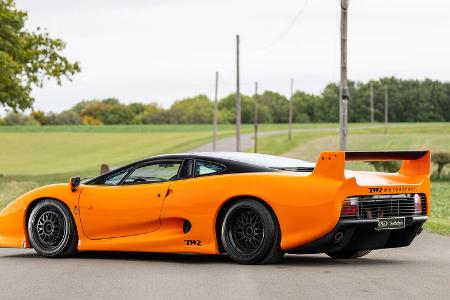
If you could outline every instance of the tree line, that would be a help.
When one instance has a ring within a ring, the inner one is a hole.
[[[114,98],[99,100],[85,100],[78,103],[68,110],[58,113],[34,111],[27,115],[13,111],[0,120],[0,124],[7,125],[71,125],[82,124],[86,125],[123,124],[207,124],[212,122],[214,107],[214,102],[205,95],[198,95],[193,97],[175,101],[170,108],[165,109],[156,103],[137,103],[125,104]],[[349,122],[370,122],[370,84],[374,88],[374,119],[378,122],[384,121],[385,98],[385,87],[388,87],[389,95],[388,117],[390,122],[407,122],[450,121],[450,83],[431,80],[404,80],[391,77],[362,83],[350,81],[349,86],[350,95],[349,104]],[[297,123],[320,122],[339,122],[339,86],[335,83],[329,83],[324,89],[320,95],[315,95],[300,91],[296,91],[292,98],[293,104],[293,121]],[[258,102],[258,119],[260,123],[288,123],[289,98],[279,93],[271,91],[266,91],[258,96],[241,95],[241,101],[242,123],[253,123],[255,101]],[[236,98],[234,93],[218,100],[218,123],[234,123]]]

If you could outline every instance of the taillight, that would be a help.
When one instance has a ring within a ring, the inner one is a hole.
[[[346,217],[358,217],[358,197],[348,197],[344,200],[341,212],[341,216]]]
[[[414,213],[417,215],[421,215],[423,213],[422,208],[422,197],[418,194],[414,194],[414,205],[415,209]]]

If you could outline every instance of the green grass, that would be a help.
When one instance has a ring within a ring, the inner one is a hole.
[[[450,181],[433,181],[431,187],[431,213],[430,218],[425,224],[425,228],[432,231],[443,234],[450,235]]]
[[[76,173],[86,176],[97,173],[101,163],[106,163],[115,166],[158,154],[188,151],[198,146],[211,141],[212,133],[212,125],[119,125],[117,126],[0,126],[0,174],[7,175],[37,175],[67,173]],[[219,125],[218,136],[222,137],[234,134],[234,125]],[[275,130],[286,128],[285,124],[261,124],[260,131]],[[245,125],[241,128],[243,133],[251,132],[253,129],[251,125]]]

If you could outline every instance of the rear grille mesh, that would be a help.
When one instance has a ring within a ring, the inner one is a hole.
[[[409,216],[426,215],[426,198],[425,194],[419,194],[421,201],[421,213],[417,215],[415,208],[414,194],[390,194],[386,195],[373,195],[353,196],[348,198],[357,198],[357,209],[354,209],[355,214],[349,215],[344,213],[344,211],[349,209],[349,203],[344,202],[342,209],[342,218],[365,219],[372,219]]]

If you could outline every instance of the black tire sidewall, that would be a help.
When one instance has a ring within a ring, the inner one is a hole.
[[[278,227],[276,221],[269,210],[261,203],[252,199],[245,199],[247,200],[242,200],[234,204],[229,208],[224,217],[221,228],[221,236],[222,244],[229,257],[235,261],[242,264],[256,264],[262,262],[268,255],[273,248],[277,240],[277,234]],[[246,208],[252,209],[259,214],[263,221],[264,231],[264,237],[263,242],[259,249],[253,253],[249,254],[242,253],[233,247],[228,235],[230,223],[233,216],[237,211]]]
[[[73,237],[74,223],[71,215],[69,211],[65,205],[56,200],[51,199],[47,199],[38,203],[33,209],[29,217],[27,227],[30,243],[37,253],[43,256],[50,257],[55,257],[62,256],[66,250],[69,246]],[[62,239],[57,246],[53,247],[47,247],[41,244],[37,236],[36,227],[36,223],[40,215],[47,210],[54,210],[58,212],[62,217],[64,222],[64,235]]]

